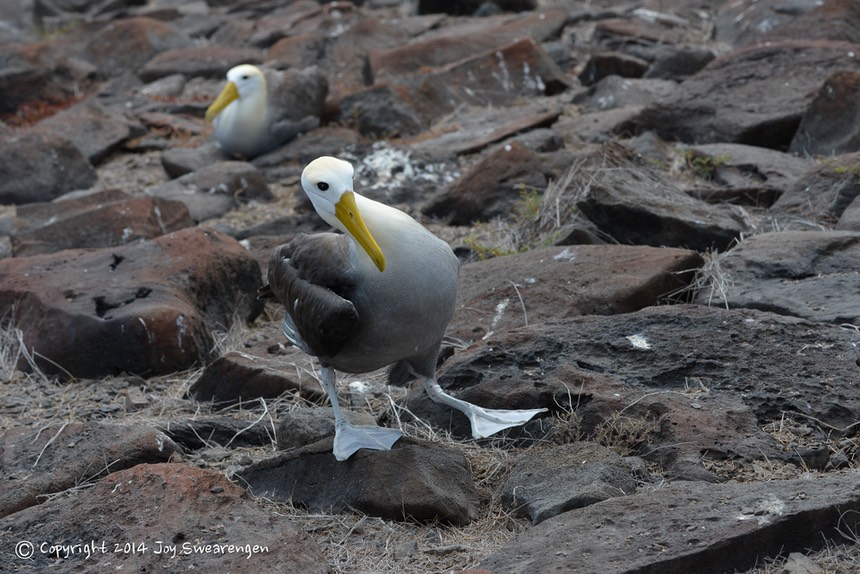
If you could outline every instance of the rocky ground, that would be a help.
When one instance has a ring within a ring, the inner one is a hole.
[[[143,1],[14,0],[0,5],[0,252],[0,471],[0,570],[15,572],[147,571],[316,572],[783,572],[791,574],[859,571],[860,255],[860,6],[850,0],[697,0],[434,2]],[[547,408],[546,416],[490,439],[472,441],[465,418],[428,400],[419,386],[388,388],[384,372],[340,378],[340,393],[352,412],[407,433],[390,452],[360,452],[341,464],[331,456],[332,421],[314,361],[286,343],[279,331],[281,308],[255,300],[271,249],[299,233],[326,230],[296,186],[304,164],[321,155],[338,155],[356,165],[356,190],[410,213],[451,244],[462,261],[458,307],[443,348],[438,381],[454,395],[491,408]],[[225,72],[240,62],[262,66],[280,117],[297,125],[295,139],[258,158],[228,158],[219,151],[202,114],[223,86]]]

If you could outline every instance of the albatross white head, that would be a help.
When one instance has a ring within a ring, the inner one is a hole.
[[[303,171],[301,179],[303,189],[310,199],[316,211],[327,223],[352,237],[367,254],[380,272],[384,271],[386,263],[382,251],[364,221],[356,203],[356,195],[353,190],[354,169],[350,163],[333,157],[323,156],[312,161]]]
[[[223,111],[233,103],[236,107],[245,106],[251,109],[259,109],[265,114],[266,106],[267,86],[265,77],[262,71],[255,66],[248,64],[243,64],[230,69],[227,74],[228,82],[219,95],[206,111],[206,121],[212,121]]]

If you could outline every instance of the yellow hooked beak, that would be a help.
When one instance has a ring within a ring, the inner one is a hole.
[[[206,111],[205,118],[207,122],[211,122],[219,113],[231,103],[239,98],[239,94],[236,85],[232,82],[228,82],[227,84],[219,95]]]
[[[385,259],[383,253],[368,229],[361,216],[356,204],[354,193],[350,191],[344,193],[335,205],[335,214],[338,220],[345,226],[347,230],[365,251],[370,257],[381,273],[385,268]]]

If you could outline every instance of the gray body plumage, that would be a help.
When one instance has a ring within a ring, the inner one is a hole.
[[[448,245],[401,212],[362,197],[358,202],[362,215],[385,253],[387,266],[383,273],[375,269],[372,262],[348,236],[341,234],[301,235],[274,255],[269,267],[269,283],[291,294],[293,300],[285,302],[284,333],[290,341],[307,352],[318,357],[322,365],[344,372],[363,373],[404,361],[418,374],[431,377],[443,335],[454,313],[457,289],[459,262]],[[353,307],[357,316],[349,328],[349,336],[332,332],[343,328],[352,321],[332,298],[319,296],[309,285],[323,286]],[[383,226],[377,225],[376,218],[398,222],[396,236],[387,237]],[[339,315],[334,324],[321,332],[320,325],[326,323],[326,312]],[[338,349],[327,348],[326,342],[339,337],[345,339]]]

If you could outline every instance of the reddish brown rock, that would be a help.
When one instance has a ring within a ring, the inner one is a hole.
[[[7,114],[17,110],[26,111],[28,107],[38,108],[46,104],[61,104],[77,98],[81,89],[89,89],[93,81],[85,66],[78,66],[71,62],[63,50],[57,49],[48,42],[25,42],[3,43],[3,65],[0,69],[0,113]],[[73,82],[69,82],[69,74],[73,75]]]
[[[59,36],[54,42],[58,49],[78,56],[93,64],[102,78],[115,77],[125,72],[137,73],[142,66],[158,53],[191,45],[192,40],[169,23],[146,17],[134,17],[128,19],[109,22],[95,22],[83,24],[73,29],[71,33]]]
[[[140,464],[163,462],[179,454],[180,450],[166,435],[148,426],[127,426],[74,422],[50,424],[40,428],[13,427],[0,434],[0,455],[5,475],[9,479],[0,496],[0,518],[42,502],[45,497],[94,481],[104,475]]]
[[[248,499],[239,486],[226,479],[221,473],[179,464],[142,464],[101,479],[95,486],[12,515],[1,522],[3,530],[15,532],[15,536],[4,536],[0,542],[3,552],[14,557],[14,545],[21,540],[32,541],[34,549],[33,557],[23,564],[39,570],[69,573],[80,571],[81,564],[99,571],[121,570],[136,571],[228,571],[238,573],[281,572],[287,574],[323,574],[331,571],[319,548],[304,530],[296,528],[290,517],[261,508]],[[67,544],[70,553],[48,551],[51,544]],[[89,557],[83,553],[83,545],[91,545]]]
[[[664,297],[688,285],[695,270],[701,265],[701,257],[695,252],[678,249],[614,245],[576,245],[532,250],[528,252],[462,265],[457,310],[450,332],[465,340],[485,338],[491,333],[531,324],[563,320],[582,315],[627,313],[656,304]]]
[[[558,34],[568,14],[564,8],[553,7],[545,10],[511,17],[507,16],[494,21],[495,26],[485,21],[467,21],[459,26],[450,26],[428,38],[387,49],[376,50],[369,53],[368,60],[372,77],[375,81],[390,81],[395,78],[421,72],[426,68],[440,67],[473,57],[477,54],[498,48],[521,38],[531,38],[538,43]]]
[[[408,31],[395,20],[384,20],[365,16],[357,19],[355,23],[337,35],[326,45],[325,58],[320,64],[329,82],[329,99],[335,103],[343,96],[372,83],[373,78],[368,76],[367,66],[368,54],[375,50],[385,49],[400,45],[408,39]],[[333,27],[338,30],[342,29],[344,23],[334,20]]]
[[[415,78],[410,97],[411,102],[417,113],[426,121],[431,121],[463,105],[498,106],[508,105],[519,99],[560,93],[569,86],[569,80],[538,43],[530,38],[525,38],[460,61],[420,74]]]
[[[70,250],[48,255],[0,260],[0,307],[23,333],[24,344],[44,372],[77,377],[97,377],[126,371],[149,376],[187,369],[211,358],[213,329],[227,329],[235,318],[250,320],[258,314],[261,307],[254,297],[261,282],[259,265],[233,238],[205,228],[190,228],[138,244],[98,250]],[[23,356],[19,368],[27,368]]]
[[[149,197],[132,198],[117,190],[107,190],[101,192],[56,202],[23,205],[18,207],[11,238],[14,256],[21,257],[55,252],[65,249],[99,248],[122,245],[156,237],[195,225],[185,205],[179,202]]]

